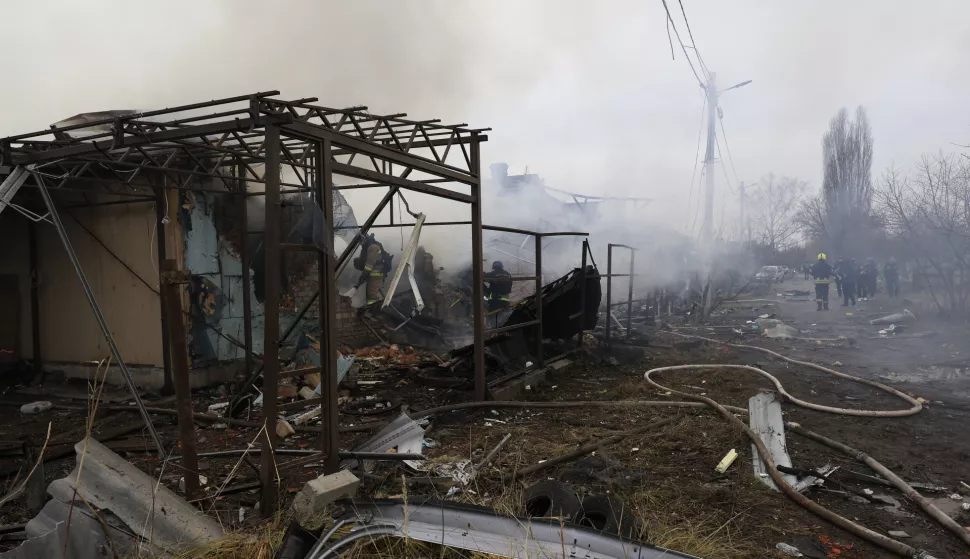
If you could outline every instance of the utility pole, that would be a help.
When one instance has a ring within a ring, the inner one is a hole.
[[[739,185],[740,207],[740,232],[742,244],[748,242],[749,240],[747,233],[748,230],[745,211],[746,209],[746,202],[745,185],[742,180]]]
[[[704,217],[701,235],[702,243],[709,246],[713,239],[714,189],[714,169],[716,138],[716,119],[719,113],[718,101],[720,94],[732,89],[738,88],[751,83],[751,80],[744,81],[719,92],[716,85],[716,72],[707,72],[707,84],[703,86],[707,94],[708,126],[706,151],[704,163],[704,171],[706,175],[705,201],[704,208]]]
[[[714,165],[716,134],[716,117],[718,106],[718,95],[716,87],[716,72],[709,72],[706,86],[708,122],[706,150],[704,164],[704,169],[706,181],[705,192],[704,215],[701,238],[704,245],[710,245],[713,238],[714,183]]]

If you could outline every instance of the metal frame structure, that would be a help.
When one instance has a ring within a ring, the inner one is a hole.
[[[522,374],[534,367],[544,367],[545,361],[543,353],[542,306],[542,239],[547,237],[564,236],[589,236],[584,232],[550,232],[546,233],[505,227],[483,225],[484,230],[519,234],[534,237],[535,243],[535,276],[513,276],[510,281],[535,281],[536,319],[529,321],[508,326],[487,329],[485,324],[476,324],[476,340],[478,336],[477,329],[482,328],[482,338],[486,334],[498,334],[532,326],[537,326],[535,355],[537,363],[500,379],[505,380]],[[488,388],[485,377],[484,358],[484,353],[475,353],[475,391],[477,400],[485,400]],[[581,284],[581,290],[583,294],[581,301],[585,300],[585,260],[588,243],[584,238],[583,245],[583,280]],[[583,325],[585,319],[584,307],[583,306],[578,315]],[[580,346],[582,343],[582,333],[579,334]]]
[[[608,348],[611,343],[611,329],[613,317],[612,312],[612,278],[617,277],[625,277],[629,278],[627,305],[627,313],[626,336],[628,339],[632,334],[632,315],[633,293],[633,281],[636,276],[634,272],[634,262],[636,249],[628,245],[609,243],[607,257],[607,288],[606,305],[607,313],[605,329],[605,335]],[[624,248],[630,250],[630,255],[629,272],[625,274],[614,274],[612,266],[613,264],[613,248]]]
[[[335,109],[312,104],[316,99],[282,100],[270,91],[153,111],[117,116],[0,139],[0,166],[27,167],[35,181],[23,186],[39,188],[49,209],[55,204],[71,207],[160,201],[165,190],[205,192],[238,197],[240,205],[249,196],[265,196],[265,264],[268,271],[280,270],[282,249],[309,250],[318,255],[319,303],[321,367],[287,372],[287,377],[321,371],[323,416],[321,447],[326,473],[338,469],[337,386],[334,331],[336,293],[335,276],[356,248],[355,242],[338,256],[318,245],[283,245],[280,232],[281,194],[309,192],[325,218],[324,238],[333,239],[332,190],[389,186],[390,191],[363,225],[365,231],[398,190],[404,189],[469,204],[473,262],[476,378],[484,375],[484,313],[482,291],[481,143],[488,140],[484,129],[470,129],[465,124],[443,125],[437,120],[410,121],[405,114],[377,115],[366,112],[366,107]],[[266,516],[276,510],[277,487],[273,475],[278,382],[281,376],[278,349],[293,330],[292,326],[281,336],[279,315],[280,285],[278,273],[266,273],[263,373],[264,394],[261,481],[261,509]],[[172,366],[171,347],[180,343],[166,323],[166,314],[172,321],[175,305],[161,297],[163,329],[169,336],[165,347],[167,375],[188,376],[188,371]],[[249,291],[244,289],[246,365],[249,378],[255,378]],[[178,378],[174,384],[179,388],[180,407],[189,406],[184,393],[188,378]],[[359,183],[334,186],[334,175],[358,179]],[[194,437],[194,426],[179,426],[183,437]],[[263,192],[249,192],[246,184],[262,184]],[[173,285],[175,271],[158,283]],[[244,280],[248,285],[248,262],[244,261]],[[298,313],[299,322],[312,301]],[[164,231],[159,211],[159,232]],[[182,445],[189,454],[193,445]]]

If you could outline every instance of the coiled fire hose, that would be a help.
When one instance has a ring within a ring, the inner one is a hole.
[[[858,410],[825,406],[802,401],[790,395],[776,378],[765,371],[752,366],[719,364],[687,365],[664,367],[645,372],[644,379],[656,388],[676,394],[692,400],[702,401],[715,408],[722,416],[729,415],[731,422],[742,426],[764,458],[766,449],[758,436],[721,405],[708,398],[666,388],[650,378],[651,374],[667,371],[717,369],[737,369],[751,371],[768,378],[783,397],[795,404],[812,410],[844,415],[876,417],[901,417],[915,414],[922,410],[921,402],[902,392],[877,382],[853,376],[809,362],[793,359],[768,349],[744,344],[733,344],[699,336],[665,332],[676,336],[700,339],[708,342],[731,347],[759,351],[793,364],[801,365],[874,387],[905,400],[913,405],[909,410]],[[795,432],[843,452],[863,462],[885,477],[898,489],[919,506],[931,517],[966,543],[970,545],[970,532],[940,510],[887,468],[866,454],[833,440],[790,423],[789,428]],[[765,463],[773,480],[792,499],[815,514],[880,546],[913,557],[929,557],[925,553],[858,525],[858,531],[844,526],[843,522],[853,523],[811,501],[786,484],[778,483],[783,478],[769,458]]]
[[[796,398],[789,394],[775,377],[765,371],[751,366],[735,365],[720,365],[721,368],[740,368],[755,372],[771,380],[780,394],[792,403],[801,407],[818,411],[843,415],[870,417],[903,417],[918,414],[922,409],[922,402],[898,390],[878,382],[840,372],[811,362],[794,359],[768,349],[751,345],[727,343],[715,339],[699,336],[663,331],[661,333],[681,337],[698,339],[711,343],[741,349],[747,349],[760,352],[793,364],[803,366],[873,387],[897,397],[911,404],[910,409],[900,410],[863,410],[825,406],[804,401]],[[652,381],[648,377],[647,381],[664,391],[668,389]],[[687,369],[693,366],[680,366]]]
[[[651,374],[668,371],[692,369],[697,370],[741,367],[747,369],[754,369],[753,367],[704,364],[706,365],[685,365],[657,368],[647,371],[644,375],[645,380],[653,385],[689,400],[702,402],[713,408],[727,421],[745,432],[757,449],[766,467],[767,473],[783,493],[805,509],[846,531],[897,554],[914,559],[932,559],[928,553],[888,537],[849,520],[825,508],[792,488],[777,469],[763,441],[751,428],[717,402],[707,397],[665,388],[650,379]]]

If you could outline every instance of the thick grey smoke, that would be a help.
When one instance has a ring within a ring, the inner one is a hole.
[[[527,166],[556,188],[580,193],[654,198],[638,218],[639,223],[689,233],[699,187],[692,185],[701,103],[700,91],[680,53],[672,61],[662,4],[625,0],[601,4],[575,0],[497,1],[425,0],[408,2],[342,1],[171,0],[160,4],[105,0],[86,2],[17,2],[4,6],[5,87],[1,93],[0,136],[38,129],[71,115],[94,110],[161,107],[275,88],[290,97],[317,96],[325,106],[369,105],[371,110],[494,127],[483,151],[484,164],[505,160],[518,173]],[[878,146],[873,168],[906,165],[915,155],[951,142],[966,143],[970,134],[966,119],[959,119],[970,84],[964,55],[970,47],[970,3],[941,0],[925,3],[826,0],[795,5],[754,1],[685,0],[693,34],[708,64],[725,86],[750,78],[753,85],[723,95],[724,122],[735,165],[717,166],[716,219],[723,224],[735,218],[737,202],[725,182],[752,181],[770,172],[820,184],[820,138],[831,115],[841,106],[866,105]],[[415,195],[408,200],[432,220],[461,218],[463,207],[447,207]],[[356,192],[347,198],[365,215],[380,194]],[[379,235],[389,244],[399,234],[384,229]],[[446,238],[465,234],[458,228],[441,234]]]

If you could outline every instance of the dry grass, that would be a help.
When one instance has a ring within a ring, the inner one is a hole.
[[[256,528],[242,529],[226,533],[222,539],[199,546],[182,550],[172,555],[173,559],[271,559],[279,548],[289,519],[280,514],[275,519]]]

